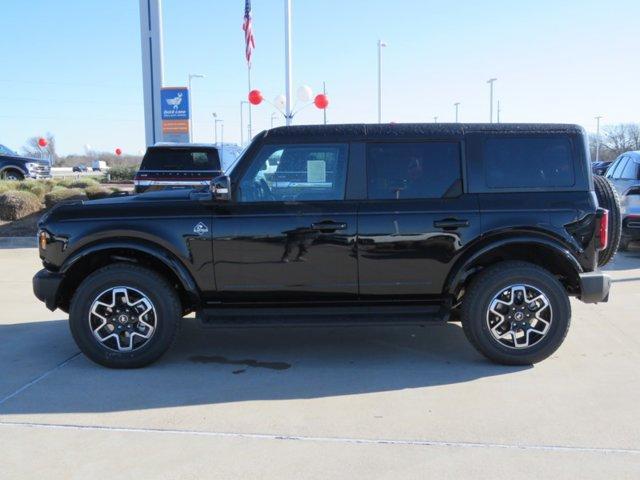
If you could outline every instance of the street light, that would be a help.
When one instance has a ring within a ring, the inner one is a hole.
[[[188,101],[190,110],[189,119],[189,141],[191,144],[193,137],[193,107],[191,99],[191,82],[193,78],[205,78],[205,75],[201,74],[191,74],[191,72],[188,76]]]
[[[243,121],[243,105],[245,104],[249,105],[249,111],[250,109],[250,105],[248,101],[240,101],[240,128],[241,140],[240,145],[244,147],[244,142]],[[249,118],[248,128],[248,132],[252,131],[251,130],[251,126],[250,125],[251,119]],[[249,141],[251,141],[251,139],[249,136]]]
[[[438,123],[438,118],[439,118],[438,116],[434,116],[433,119],[434,119],[434,123]]]
[[[278,118],[277,117],[277,115],[275,113],[271,113],[270,122],[270,128],[274,128],[274,119]]]
[[[460,102],[456,102],[455,104],[454,102],[455,112],[455,122],[458,123],[459,121],[459,110]]]
[[[598,162],[599,160],[600,140],[600,122],[603,117],[602,115],[599,115],[595,117],[597,123],[596,144],[596,160],[594,161]]]
[[[493,123],[493,104],[494,86],[494,82],[497,81],[497,78],[492,78],[487,81],[487,82],[490,86],[490,122],[488,123]]]
[[[378,123],[382,123],[382,48],[387,47],[386,43],[380,40],[379,39],[377,45],[378,51],[377,49],[378,57]]]
[[[217,145],[218,143],[218,138],[217,134],[218,128],[218,123],[222,123],[224,121],[222,120],[217,118],[217,113],[213,112],[212,115],[214,119],[214,144]]]

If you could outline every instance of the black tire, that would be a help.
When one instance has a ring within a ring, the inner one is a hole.
[[[165,278],[153,271],[136,265],[120,263],[104,267],[89,275],[79,286],[72,298],[69,313],[69,322],[72,335],[81,351],[94,362],[110,368],[137,368],[145,366],[159,359],[174,343],[178,333],[182,311],[179,299],[175,291]],[[142,346],[129,352],[124,352],[108,348],[94,336],[89,318],[92,304],[102,293],[117,286],[123,286],[134,289],[144,294],[151,302],[155,308],[156,316],[155,331]]]
[[[562,343],[568,332],[571,316],[571,307],[566,291],[560,282],[547,270],[526,262],[506,261],[487,268],[473,278],[463,298],[461,318],[464,332],[469,341],[482,355],[495,362],[507,365],[529,365],[542,361],[554,353]],[[530,347],[516,349],[502,344],[492,335],[487,320],[488,310],[494,297],[511,285],[528,285],[545,294],[549,301],[552,317],[546,334]]]
[[[594,182],[595,190],[599,206],[609,211],[608,242],[607,248],[599,252],[598,261],[598,266],[602,267],[608,264],[613,258],[619,247],[621,237],[622,229],[620,202],[619,196],[615,188],[612,184],[606,177],[598,176],[594,176]]]
[[[2,178],[5,180],[10,181],[20,181],[24,180],[24,175],[20,172],[16,170],[7,170],[2,174]]]

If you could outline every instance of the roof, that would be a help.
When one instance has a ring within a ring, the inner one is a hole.
[[[190,143],[168,142],[157,142],[150,147],[160,147],[183,148],[187,149],[190,148],[213,148],[217,149],[219,147],[215,144],[205,143]]]
[[[551,133],[584,134],[583,128],[573,124],[562,124],[488,123],[480,123],[476,124],[466,123],[387,123],[383,124],[342,124],[320,125],[305,125],[280,127],[265,131],[265,138],[286,138],[325,137],[357,137],[366,138],[389,137],[454,136],[459,136],[469,133],[501,133],[505,134],[522,133]]]

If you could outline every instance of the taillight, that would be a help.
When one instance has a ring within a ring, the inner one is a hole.
[[[598,249],[602,250],[606,249],[608,242],[608,231],[609,215],[609,211],[604,208],[600,217],[598,237],[599,242]]]

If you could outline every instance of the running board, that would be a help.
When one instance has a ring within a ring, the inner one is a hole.
[[[351,326],[368,325],[418,325],[434,322],[446,322],[449,318],[449,309],[439,305],[366,305],[364,306],[334,306],[288,307],[284,306],[274,307],[256,307],[220,306],[204,308],[196,313],[196,318],[204,325],[210,327],[253,327],[281,325],[286,326]]]

